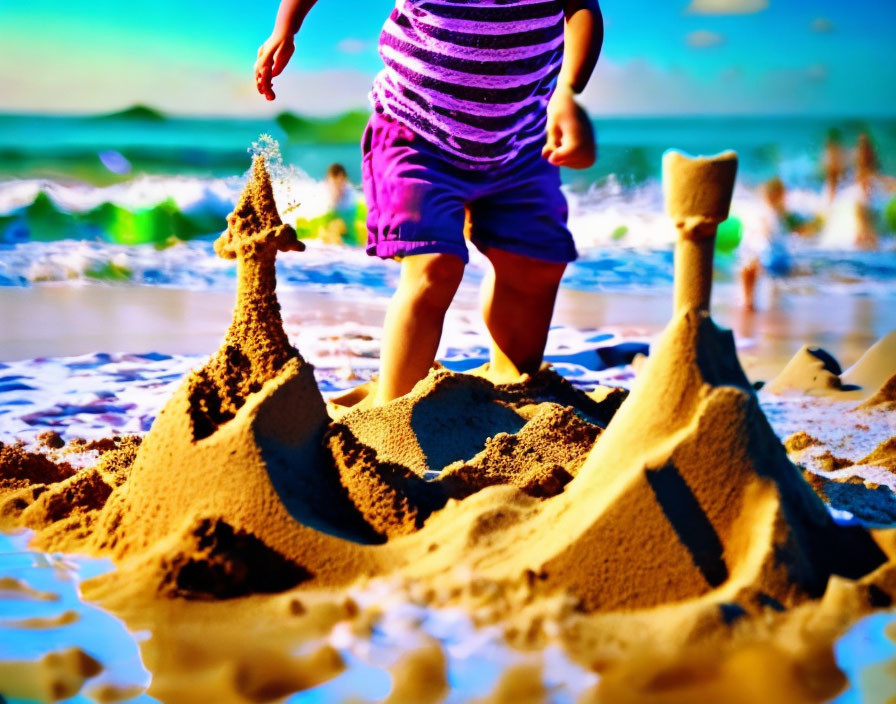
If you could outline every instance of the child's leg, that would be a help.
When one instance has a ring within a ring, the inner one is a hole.
[[[546,262],[492,247],[484,251],[493,266],[483,282],[482,295],[483,317],[493,340],[489,378],[494,384],[516,381],[521,373],[535,373],[541,365],[559,284],[566,265],[562,263]]]
[[[384,323],[381,358],[381,369],[376,404],[386,403],[409,392],[418,381],[426,376],[435,358],[441,335],[445,314],[462,279],[464,263],[460,257],[450,254],[419,254],[403,258],[399,285],[389,305]]]

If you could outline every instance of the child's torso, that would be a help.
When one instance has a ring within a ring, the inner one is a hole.
[[[453,157],[468,162],[490,164],[506,162],[527,146],[543,140],[546,107],[562,62],[564,21],[563,0],[398,0],[380,36],[380,53],[386,66],[375,82],[372,97],[378,106]]]

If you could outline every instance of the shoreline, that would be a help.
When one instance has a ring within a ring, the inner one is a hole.
[[[233,311],[234,293],[140,286],[89,284],[45,284],[22,288],[6,288],[0,302],[0,327],[5,331],[0,343],[0,362],[45,357],[73,356],[101,351],[118,353],[211,354],[217,347]],[[756,314],[748,314],[729,302],[736,299],[735,288],[730,286],[718,286],[713,308],[716,322],[735,331],[741,363],[752,380],[772,378],[804,344],[823,347],[846,367],[853,363],[874,341],[896,327],[896,311],[890,302],[866,297],[838,294],[812,295],[780,294]],[[624,337],[650,337],[659,332],[671,317],[671,291],[608,293],[563,289],[559,293],[553,325],[592,330],[610,330]],[[336,326],[347,323],[381,326],[388,297],[361,297],[350,291],[333,293],[285,288],[279,292],[286,328],[294,330],[307,323]],[[465,281],[448,315],[478,321],[476,289]]]

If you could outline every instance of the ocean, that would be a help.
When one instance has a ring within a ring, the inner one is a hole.
[[[220,178],[245,172],[246,148],[262,134],[269,134],[281,144],[285,161],[297,165],[312,178],[321,179],[330,162],[344,163],[353,182],[360,181],[359,142],[366,116],[358,112],[330,119],[310,120],[284,114],[278,119],[207,119],[164,116],[148,109],[135,108],[112,116],[60,116],[0,114],[0,178],[75,178],[101,185],[126,179],[104,167],[99,155],[116,150],[132,165],[132,172]],[[600,154],[595,166],[582,172],[564,172],[564,180],[582,189],[611,178],[629,187],[659,177],[661,154],[670,147],[706,154],[734,148],[739,154],[742,181],[752,185],[777,175],[790,185],[804,187],[820,184],[819,158],[825,139],[833,129],[840,132],[845,147],[853,145],[860,131],[868,132],[876,145],[883,172],[896,173],[896,119],[866,118],[733,116],[729,117],[658,117],[594,119]]]
[[[41,282],[81,279],[205,289],[229,285],[232,268],[216,260],[210,246],[245,179],[253,146],[273,159],[278,200],[288,223],[312,221],[327,209],[321,181],[329,164],[344,164],[351,182],[360,182],[358,141],[367,116],[357,112],[329,119],[308,119],[289,114],[270,119],[202,119],[165,116],[148,108],[136,107],[113,116],[0,115],[0,286],[26,286]],[[695,154],[735,149],[740,156],[739,179],[732,209],[743,237],[755,224],[762,208],[756,186],[776,175],[788,186],[788,206],[805,220],[819,223],[820,237],[792,239],[804,285],[822,286],[854,282],[857,295],[887,295],[896,271],[892,231],[896,226],[896,203],[884,189],[873,203],[881,250],[873,254],[855,250],[855,189],[844,188],[838,202],[829,205],[821,192],[820,154],[827,135],[836,129],[848,148],[863,130],[872,136],[883,173],[896,173],[896,119],[849,119],[778,117],[656,117],[595,119],[600,155],[595,167],[582,171],[563,170],[571,226],[581,257],[570,269],[564,285],[578,289],[626,290],[669,286],[671,279],[671,247],[675,234],[663,213],[660,168],[662,155],[670,146]],[[335,282],[389,288],[393,282],[379,263],[353,252],[332,250],[284,275],[285,286],[297,283],[327,286]],[[731,247],[719,254],[719,275],[730,279],[738,263]],[[363,241],[363,214],[350,226]]]

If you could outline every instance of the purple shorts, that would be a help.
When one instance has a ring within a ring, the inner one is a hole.
[[[481,251],[491,247],[545,261],[570,262],[578,256],[567,225],[568,207],[560,188],[559,168],[549,164],[541,155],[538,144],[508,165],[479,170],[457,164],[405,125],[379,112],[374,112],[366,128],[362,141],[362,179],[368,210],[368,254],[388,258],[427,253],[450,253],[467,262],[469,257],[464,237],[465,207],[469,207],[471,219],[471,240]]]

